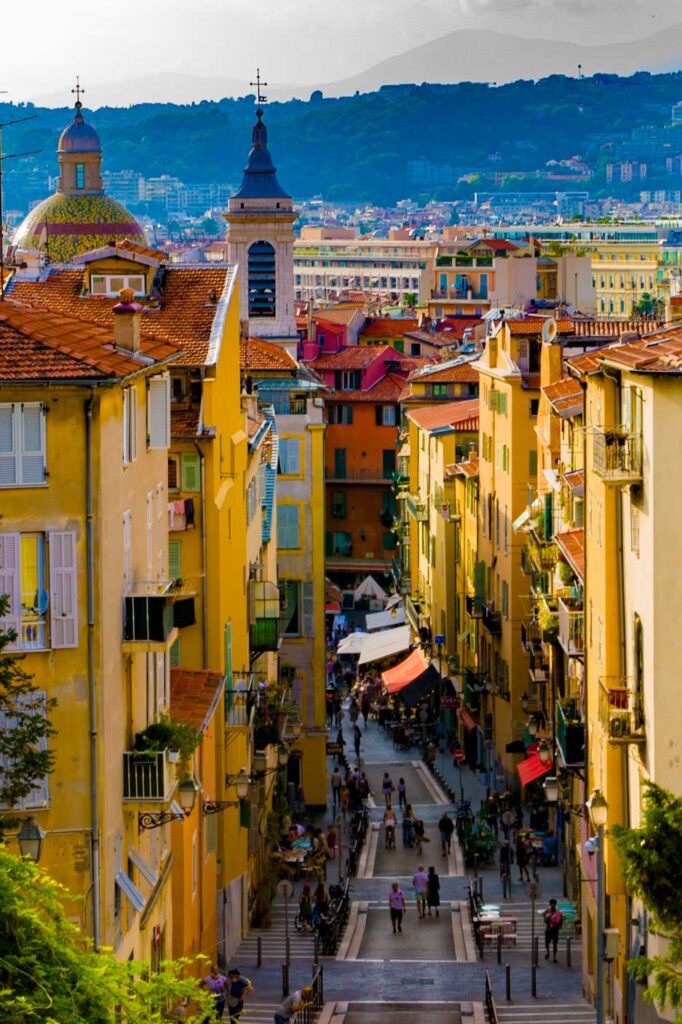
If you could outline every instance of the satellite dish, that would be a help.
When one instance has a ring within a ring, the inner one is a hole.
[[[557,323],[555,319],[549,319],[543,324],[542,331],[542,335],[543,339],[547,344],[551,344],[555,341],[558,331]]]

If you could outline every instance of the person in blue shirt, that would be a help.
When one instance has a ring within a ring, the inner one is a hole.
[[[227,1000],[228,1015],[230,1021],[238,1021],[244,1006],[244,998],[253,992],[253,986],[249,979],[241,975],[239,969],[233,968],[228,973]]]

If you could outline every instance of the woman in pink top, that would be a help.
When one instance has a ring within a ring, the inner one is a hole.
[[[391,888],[389,895],[389,901],[390,915],[394,934],[403,930],[401,926],[403,915],[406,911],[405,898],[403,892],[400,887],[398,882],[393,882]]]

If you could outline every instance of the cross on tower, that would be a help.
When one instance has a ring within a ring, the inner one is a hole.
[[[70,91],[77,96],[76,107],[79,112],[82,106],[80,99],[81,94],[85,94],[85,89],[80,86],[79,77],[77,75],[76,87]]]
[[[267,87],[268,83],[261,80],[259,67],[257,68],[256,81],[249,83],[251,87],[256,86],[257,90],[257,101],[259,105],[263,104],[267,102],[267,97],[261,93],[261,87]]]

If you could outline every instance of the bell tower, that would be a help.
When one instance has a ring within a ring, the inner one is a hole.
[[[282,345],[296,358],[298,343],[294,306],[293,250],[294,236],[293,225],[297,217],[291,198],[279,184],[267,143],[267,129],[263,120],[266,98],[260,90],[268,83],[262,82],[258,71],[256,83],[258,106],[256,112],[257,120],[252,132],[252,143],[240,188],[230,199],[225,217],[227,224],[228,260],[239,266],[240,284],[240,313],[243,336],[257,337]]]

